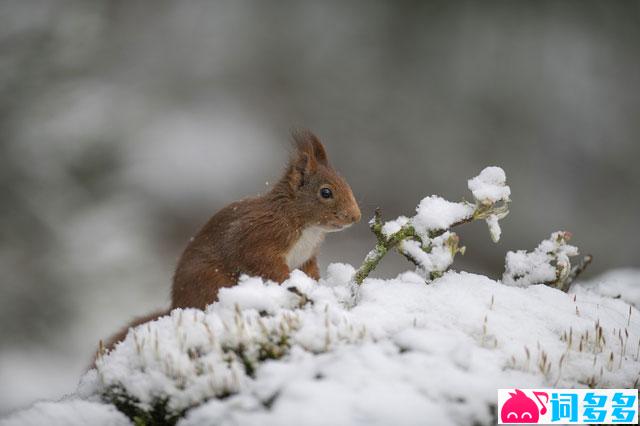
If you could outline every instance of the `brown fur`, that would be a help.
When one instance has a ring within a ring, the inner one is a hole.
[[[248,198],[228,205],[215,214],[188,244],[178,263],[173,280],[171,308],[204,308],[215,301],[220,288],[234,286],[241,275],[259,276],[280,283],[288,278],[290,270],[286,262],[286,256],[301,236],[304,229],[311,226],[317,226],[334,231],[358,221],[361,215],[349,185],[329,164],[325,149],[316,136],[307,131],[294,134],[295,150],[283,176],[269,193],[253,198]],[[168,311],[160,311],[137,319],[114,335],[105,346],[110,349],[125,337],[128,329],[168,313]],[[314,279],[320,278],[315,253],[298,267]],[[334,197],[326,200],[320,196],[320,190],[325,187],[331,188]]]

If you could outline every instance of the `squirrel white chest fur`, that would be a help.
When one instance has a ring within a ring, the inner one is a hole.
[[[286,262],[290,270],[292,270],[300,267],[315,254],[317,249],[324,239],[326,231],[322,228],[318,226],[310,226],[303,230],[300,237],[288,251],[285,257]]]

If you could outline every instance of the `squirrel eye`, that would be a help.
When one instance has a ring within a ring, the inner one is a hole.
[[[331,189],[325,187],[320,190],[320,194],[323,198],[328,199],[333,197],[333,193],[332,193]]]

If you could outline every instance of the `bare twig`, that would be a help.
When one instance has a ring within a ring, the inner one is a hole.
[[[571,285],[576,278],[586,269],[593,259],[593,255],[586,255],[575,265],[572,268],[564,282],[563,282],[557,287],[562,291],[566,292],[570,289]]]

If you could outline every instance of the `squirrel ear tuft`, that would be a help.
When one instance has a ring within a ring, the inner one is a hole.
[[[323,145],[317,137],[309,130],[299,130],[293,132],[293,139],[297,149],[298,153],[306,152],[316,162],[325,166],[329,166],[326,151]]]
[[[317,168],[317,164],[314,159],[306,152],[300,152],[297,158],[293,161],[291,170],[290,181],[292,181],[292,187],[298,188],[304,185],[308,181],[309,177]]]
[[[305,145],[301,145],[296,140],[297,150],[292,154],[286,174],[286,178],[292,190],[296,190],[303,186],[311,174],[315,172],[317,168],[317,163],[313,155],[312,151],[308,150]]]

